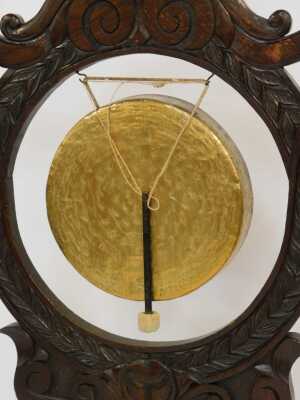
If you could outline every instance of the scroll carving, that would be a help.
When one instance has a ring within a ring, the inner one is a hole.
[[[49,54],[54,47],[60,45],[68,37],[76,48],[86,52],[91,52],[115,46],[129,49],[135,46],[141,46],[137,51],[146,50],[154,45],[159,48],[171,47],[191,51],[202,49],[209,43],[218,38],[226,48],[230,49],[248,63],[254,65],[283,66],[298,60],[300,51],[300,32],[286,37],[291,25],[291,16],[285,11],[276,11],[268,20],[260,17],[251,11],[242,0],[180,0],[172,2],[165,0],[147,0],[140,2],[133,0],[126,1],[116,0],[99,1],[89,0],[56,0],[52,2],[46,1],[40,12],[27,24],[18,16],[11,14],[4,16],[1,22],[2,38],[0,36],[0,60],[2,66],[18,68],[36,62]]]
[[[237,25],[251,36],[263,40],[276,40],[289,33],[291,27],[292,21],[291,15],[286,10],[278,10],[271,15],[269,19],[266,19],[257,15],[249,9],[244,0],[239,0],[238,5],[235,0],[222,0],[223,4],[235,21]]]
[[[217,385],[200,385],[202,386],[195,387],[189,390],[183,397],[179,397],[179,399],[178,400],[210,400],[233,400],[233,399],[227,390]]]
[[[275,40],[289,33],[292,21],[290,14],[286,11],[280,10],[273,13],[268,20],[259,16],[252,12],[243,0],[239,0],[238,5],[236,0],[214,0],[216,3],[216,13],[220,6],[228,11],[237,25],[251,36],[264,40]],[[59,12],[66,0],[45,0],[41,9],[35,17],[27,23],[18,15],[10,14],[3,17],[1,26],[3,34],[8,40],[17,41],[29,41],[43,34],[51,24],[55,17]],[[203,15],[203,19],[213,12],[213,2],[206,0],[196,2],[192,0],[191,2],[179,1],[174,5],[170,5],[166,0],[155,1],[155,10],[150,12],[155,19],[159,13],[162,19],[165,13],[172,19],[174,24],[179,26],[180,16],[183,12],[193,11],[193,7],[197,7],[198,10],[207,11]],[[145,11],[147,14],[151,2],[148,0],[145,3]],[[117,8],[117,2],[106,3],[112,7],[114,3]],[[212,23],[210,18],[207,23],[208,25]],[[73,3],[70,0],[66,3]],[[92,2],[87,2],[88,6]]]
[[[208,0],[200,1],[195,0],[171,2],[164,0],[145,0],[143,10],[145,25],[153,41],[158,44],[171,46],[180,44],[185,48],[193,49],[194,48],[201,48],[213,37],[215,17],[212,2]]]
[[[300,336],[295,334],[289,334],[282,342],[274,352],[270,365],[260,365],[256,367],[259,372],[259,376],[253,388],[252,395],[252,400],[263,400],[267,398],[282,400],[294,400],[293,396],[294,392],[292,386],[290,374],[291,374],[291,370],[295,362],[300,356]]]
[[[69,27],[71,23],[72,29],[68,29],[70,38],[79,49],[87,51],[92,51],[95,47],[103,45],[106,46],[120,45],[123,41],[127,40],[134,28],[136,12],[135,1],[129,0],[125,2],[121,0],[114,0],[103,2],[96,2],[93,0],[73,0],[69,8],[68,17]]]
[[[42,35],[47,29],[51,24],[55,17],[59,12],[60,8],[64,5],[65,1],[63,0],[46,0],[43,5],[41,9],[38,13],[33,19],[26,23],[24,21],[19,15],[9,14],[3,17],[1,23],[1,28],[2,32],[7,39],[13,41],[21,42],[22,41],[29,41],[38,37]]]
[[[293,400],[293,391],[290,381],[290,374],[293,364],[300,355],[300,336],[295,334],[289,334],[270,355],[266,356],[267,361],[252,367],[241,374],[241,385],[232,385],[231,391],[227,389],[231,382],[226,380],[213,384],[197,384],[184,375],[172,371],[159,361],[142,360],[131,363],[126,363],[120,367],[111,369],[104,372],[98,371],[74,369],[67,358],[60,359],[54,354],[48,352],[36,345],[32,338],[17,325],[11,325],[1,331],[14,339],[18,352],[18,363],[15,382],[18,400],[66,400],[70,398],[77,400],[96,400],[100,398],[107,400],[130,400],[134,399],[171,400],[232,400],[244,398],[246,392],[245,388],[250,387],[250,398],[254,400],[263,400],[267,398],[281,400]],[[61,368],[65,373],[60,373]]]
[[[200,400],[204,399],[231,400],[229,393],[222,387],[210,384],[196,385],[185,376],[177,375],[160,362],[148,360],[142,360],[131,363],[126,363],[122,366],[105,371],[77,370],[72,367],[68,358],[60,359],[37,346],[35,342],[17,325],[6,327],[2,332],[14,339],[18,352],[18,364],[16,374],[15,383],[17,394],[19,400],[66,400],[70,398],[77,400],[95,400],[99,399],[112,400],[150,399],[155,400]],[[64,374],[60,374],[60,369],[64,369]]]
[[[17,373],[15,379],[15,386],[18,398],[24,400],[43,400],[51,399],[46,394],[52,386],[52,374],[48,364],[49,358],[48,353],[42,349],[36,346],[31,337],[16,324],[7,327],[0,332],[9,336],[15,343],[17,349],[18,355]],[[60,399],[56,398],[56,400],[64,400]]]

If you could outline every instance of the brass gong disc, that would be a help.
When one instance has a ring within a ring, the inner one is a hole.
[[[160,199],[160,210],[152,213],[153,277],[154,300],[163,300],[177,298],[197,289],[221,270],[241,244],[250,224],[252,207],[252,190],[246,166],[232,141],[219,125],[201,110],[194,117],[190,126],[183,136],[167,170],[154,195]],[[80,120],[70,131],[56,153],[49,175],[47,189],[47,204],[49,221],[55,238],[65,256],[81,275],[99,288],[109,293],[126,299],[144,300],[142,222],[141,200],[126,183],[113,157],[106,131],[99,124],[96,113],[106,127],[107,120],[107,107],[103,107]],[[191,105],[180,100],[161,96],[126,99],[111,106],[111,133],[121,153],[144,192],[149,191],[155,178],[160,171],[181,128],[191,112]]]

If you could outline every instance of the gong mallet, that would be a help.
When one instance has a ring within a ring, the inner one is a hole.
[[[159,329],[160,325],[160,317],[159,313],[155,312],[152,307],[153,297],[153,283],[152,260],[151,228],[151,211],[148,206],[148,193],[142,193],[142,204],[143,226],[143,249],[144,271],[144,289],[145,307],[145,311],[139,314],[138,319],[138,323],[139,329],[143,332],[147,333],[151,333],[155,332]]]

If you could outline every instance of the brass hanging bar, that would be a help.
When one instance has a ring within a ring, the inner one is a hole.
[[[80,79],[82,83],[91,82],[99,82],[103,83],[116,82],[147,84],[157,84],[154,86],[161,87],[171,84],[205,84],[214,76],[212,75],[207,79],[185,78],[163,78],[165,77],[160,78],[138,77],[115,77],[93,76],[88,76],[84,74],[79,73],[77,74],[83,77]]]

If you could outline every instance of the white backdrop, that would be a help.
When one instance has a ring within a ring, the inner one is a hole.
[[[91,110],[91,106],[76,76],[72,77],[50,97],[30,125],[24,139],[16,164],[14,177],[19,228],[26,248],[40,274],[55,294],[71,309],[83,318],[102,328],[127,337],[156,340],[175,340],[204,335],[225,325],[240,315],[258,293],[271,271],[280,249],[284,228],[288,189],[287,181],[279,154],[269,132],[264,124],[244,100],[233,90],[217,78],[213,80],[210,91],[203,105],[204,110],[211,114],[226,129],[238,146],[248,166],[254,190],[254,215],[248,238],[238,255],[220,274],[201,289],[186,297],[169,302],[155,304],[155,308],[161,313],[162,323],[161,331],[149,337],[142,334],[136,329],[136,316],[143,306],[139,303],[121,300],[100,291],[87,282],[73,269],[60,252],[53,238],[48,224],[45,206],[45,188],[50,164],[56,149],[66,133],[76,121]],[[139,55],[118,58],[100,63],[88,69],[89,73],[101,75],[135,75],[189,77],[207,77],[208,73],[188,63],[161,56]],[[7,337],[0,336],[0,380],[3,399],[15,400],[12,382],[16,360],[15,348]],[[300,7],[294,0],[265,2],[248,0],[249,5],[259,14],[268,16],[276,9],[284,7],[294,15],[294,29],[300,28]],[[121,90],[120,96],[146,93],[161,93],[183,98],[191,102],[197,98],[198,89],[193,87],[185,88],[178,86],[161,90],[131,86]],[[1,0],[0,16],[10,12],[16,12],[28,20],[41,7],[41,1],[31,0],[24,2],[16,0]],[[99,100],[105,103],[109,98],[113,87],[107,85],[95,87]],[[0,327],[7,325],[14,320],[0,302]],[[300,83],[300,64],[288,69]],[[295,383],[300,376],[300,364],[294,368]],[[295,394],[300,396],[300,381]],[[293,329],[300,332],[300,322]],[[192,319],[196,311],[198,316],[197,321]]]

